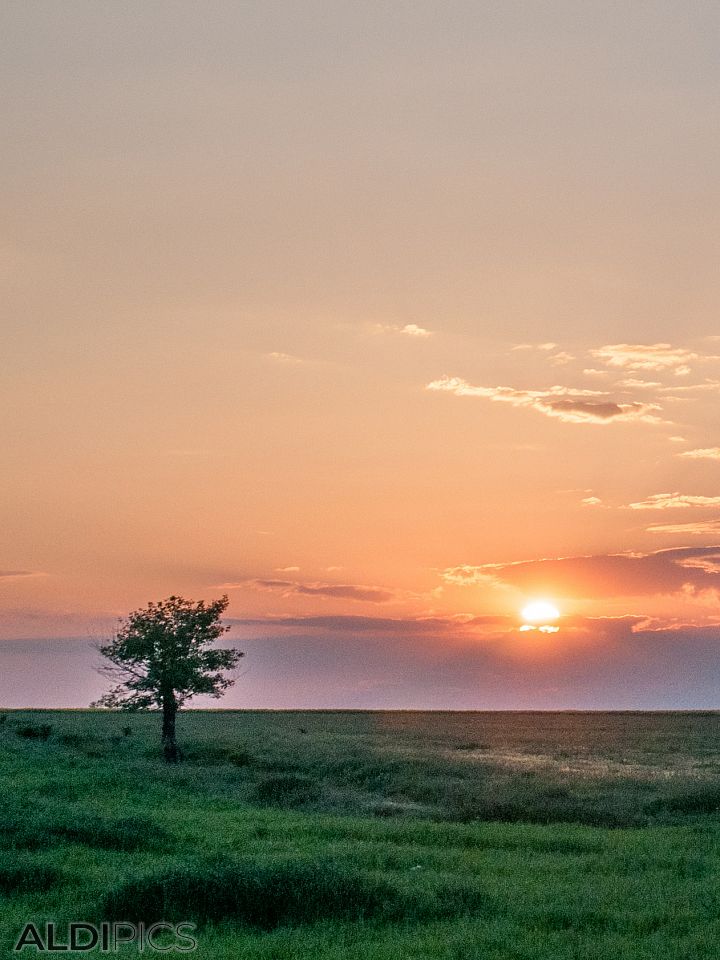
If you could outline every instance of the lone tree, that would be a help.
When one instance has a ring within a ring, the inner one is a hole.
[[[220,619],[229,604],[227,595],[211,603],[189,601],[176,595],[133,612],[125,619],[113,640],[99,646],[99,652],[111,662],[100,668],[102,673],[119,681],[116,686],[92,705],[133,711],[153,709],[162,710],[162,746],[166,761],[174,763],[180,759],[176,739],[176,714],[185,702],[194,695],[203,694],[219,699],[235,681],[224,674],[236,666],[243,653],[234,649],[211,649],[210,645],[231,628],[222,624]]]

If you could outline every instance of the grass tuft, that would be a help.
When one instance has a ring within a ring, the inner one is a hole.
[[[50,825],[50,830],[57,837],[98,849],[130,852],[140,850],[162,850],[167,846],[168,834],[150,819],[138,816],[113,819],[85,815],[76,819],[63,823]]]
[[[318,784],[310,778],[292,773],[288,774],[270,776],[258,782],[255,789],[255,796],[257,801],[262,804],[287,808],[295,808],[314,801],[318,798],[319,792]]]
[[[155,876],[132,880],[109,892],[102,901],[103,918],[152,922],[162,918],[170,921],[189,919],[201,923],[223,921],[233,921],[261,929],[271,929],[278,926],[303,924],[325,919],[362,920],[384,916],[397,902],[399,894],[386,882],[330,864],[298,861],[271,865],[248,862],[231,865],[190,866]]]
[[[10,864],[0,863],[0,894],[9,895],[27,892],[45,892],[58,884],[62,878],[61,872],[52,866],[32,863],[23,864],[16,861]]]
[[[52,733],[52,726],[48,724],[30,724],[15,728],[16,736],[27,739],[34,739],[42,741],[47,741],[50,737]]]

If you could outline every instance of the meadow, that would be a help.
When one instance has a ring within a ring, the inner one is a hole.
[[[713,713],[492,713],[187,711],[180,715],[178,732],[184,762],[169,766],[160,757],[158,716],[100,711],[6,711],[0,715],[0,945],[7,957],[25,921],[188,920],[198,924],[198,958],[266,960],[435,960],[574,960],[578,959],[715,960],[720,935],[720,715]],[[118,956],[138,955],[129,945]]]

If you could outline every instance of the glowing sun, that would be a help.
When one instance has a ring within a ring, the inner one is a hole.
[[[522,609],[521,614],[525,623],[536,624],[545,624],[557,620],[560,616],[560,612],[551,602],[544,600],[536,600],[529,603]]]

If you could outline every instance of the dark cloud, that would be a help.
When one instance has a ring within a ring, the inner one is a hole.
[[[397,598],[395,592],[385,588],[374,586],[320,582],[305,583],[293,580],[256,578],[235,583],[221,584],[221,588],[230,589],[238,587],[247,587],[254,589],[280,593],[284,596],[307,596],[331,599],[338,599],[381,604]]]
[[[671,594],[683,591],[699,592],[720,589],[720,546],[707,546],[665,550],[644,554],[617,554],[569,557],[451,569],[445,572],[446,579],[456,583],[461,582],[454,573],[458,569],[475,572],[474,580],[490,578],[523,591],[593,598]],[[474,582],[467,572],[464,583]]]
[[[448,392],[461,397],[476,397],[509,404],[516,407],[527,407],[545,415],[570,423],[587,423],[602,424],[614,421],[635,421],[653,423],[661,422],[656,413],[660,408],[656,404],[636,402],[615,402],[606,394],[600,391],[555,386],[545,390],[521,390],[504,386],[491,387],[475,386],[460,378],[445,377],[427,384],[426,389],[437,392]]]
[[[352,617],[289,618],[237,621],[227,643],[243,648],[245,671],[223,702],[226,708],[371,709],[715,709],[720,707],[720,627],[634,618],[564,618],[556,635],[521,634],[511,621],[498,617],[408,619]],[[0,697],[6,706],[85,706],[103,690],[103,681],[93,669],[98,656],[86,639],[0,641]],[[216,702],[198,697],[193,706],[216,706]]]
[[[266,618],[232,619],[232,623],[239,627],[262,627],[272,631],[300,629],[307,632],[332,631],[338,634],[373,634],[381,636],[401,635],[408,636],[440,636],[453,635],[458,636],[479,630],[506,631],[517,626],[513,618],[498,616],[470,617],[436,617],[398,618],[339,615],[335,616],[282,616]]]

